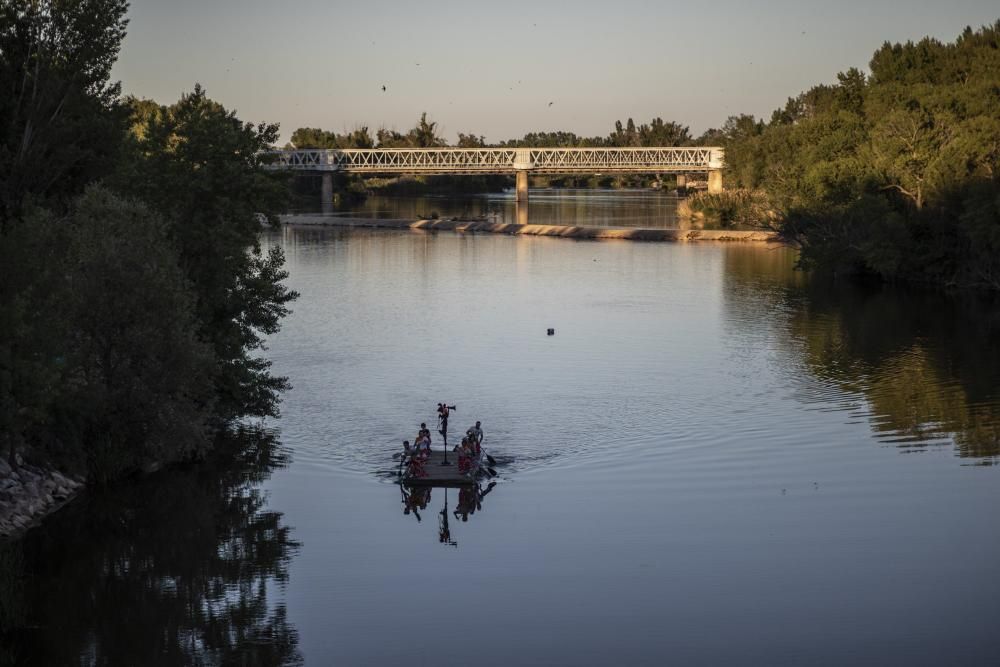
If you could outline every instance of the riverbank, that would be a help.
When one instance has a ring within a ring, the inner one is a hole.
[[[705,241],[780,242],[776,233],[768,231],[746,230],[663,229],[645,228],[518,224],[452,219],[427,220],[375,219],[339,217],[314,214],[289,214],[280,216],[282,224],[369,228],[404,229],[419,231],[449,231],[461,233],[493,233],[513,235],[543,236],[578,239],[603,240],[618,239],[623,240],[672,242]]]
[[[29,528],[35,525],[46,516],[60,508],[82,490],[85,484],[84,480],[62,475],[56,471],[46,470],[24,462],[18,466],[18,470],[13,470],[5,460],[0,460],[0,539],[16,538]]]

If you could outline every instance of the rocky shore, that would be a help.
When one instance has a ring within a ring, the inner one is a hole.
[[[83,479],[65,476],[56,471],[45,470],[36,466],[23,463],[19,465],[17,471],[13,470],[5,460],[0,460],[0,539],[16,537],[51,512],[57,509],[83,489],[85,483]]]

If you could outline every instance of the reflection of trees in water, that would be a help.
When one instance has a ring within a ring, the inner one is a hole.
[[[790,334],[801,343],[807,365],[816,376],[850,391],[862,392],[876,417],[871,424],[878,433],[890,436],[904,446],[925,444],[929,440],[945,437],[953,438],[960,457],[995,457],[1000,455],[1000,318],[996,306],[973,298],[882,289],[864,289],[814,284],[805,288],[805,298],[790,320]]]
[[[726,306],[731,318],[742,324],[756,323],[764,328],[760,335],[774,336],[803,361],[811,374],[823,383],[864,397],[874,416],[870,423],[876,434],[903,446],[926,446],[930,440],[953,439],[959,455],[989,460],[1000,455],[1000,307],[970,295],[960,296],[805,280],[801,273],[790,274],[787,256],[758,249],[734,248],[726,253]],[[775,313],[776,317],[761,324],[761,312]]]
[[[3,638],[9,661],[25,660],[33,664],[232,664],[277,665],[301,663],[295,629],[288,623],[284,606],[267,603],[268,588],[287,582],[289,559],[298,546],[281,522],[281,514],[266,509],[266,498],[258,486],[274,468],[285,465],[276,440],[271,435],[244,433],[226,445],[236,451],[235,463],[202,465],[194,469],[165,473],[82,499],[9,548],[23,552],[24,590],[15,614],[16,628]]]

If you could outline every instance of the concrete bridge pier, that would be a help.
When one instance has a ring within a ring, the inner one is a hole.
[[[528,211],[528,206],[527,202],[515,201],[515,212],[516,224],[521,225],[525,225],[529,224]]]
[[[717,194],[723,192],[722,175],[721,170],[710,170],[708,173],[708,192],[712,194]]]
[[[679,172],[676,176],[676,188],[681,189],[686,188],[687,184],[687,175]]]
[[[322,174],[321,189],[321,211],[324,213],[333,213],[333,174],[328,172],[327,172]]]
[[[526,207],[528,200],[528,170],[518,170],[516,173],[516,201],[518,205],[524,204]]]

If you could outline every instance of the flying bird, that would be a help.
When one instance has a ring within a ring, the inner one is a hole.
[[[550,101],[548,104],[549,108],[550,107],[554,104],[554,102]]]
[[[382,85],[381,88],[384,93],[386,90],[386,86],[384,85]]]

